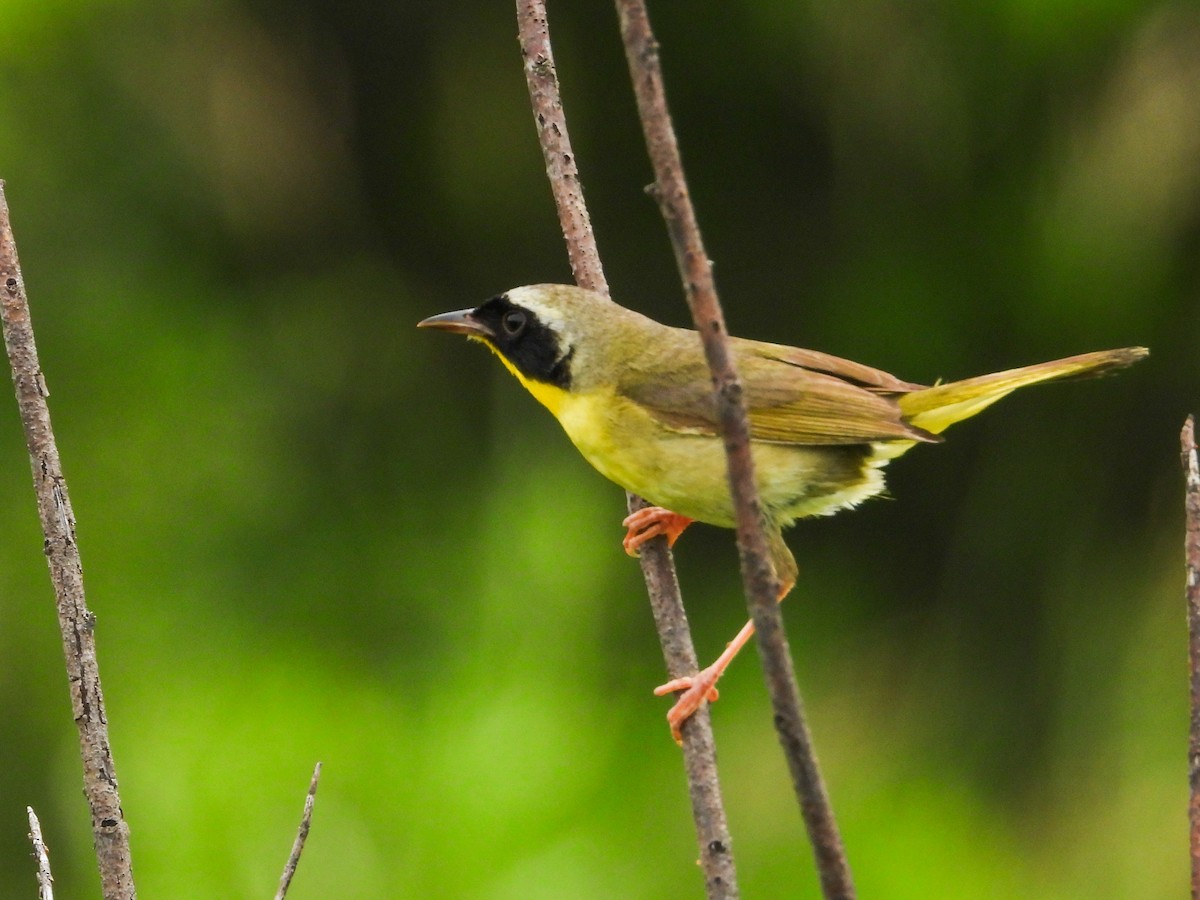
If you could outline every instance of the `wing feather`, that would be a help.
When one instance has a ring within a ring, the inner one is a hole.
[[[733,346],[737,366],[745,387],[752,439],[796,445],[849,445],[893,440],[930,441],[938,439],[906,422],[895,397],[921,386],[901,381],[881,371],[829,355],[777,345],[734,339]],[[678,358],[660,358],[652,368],[634,367],[619,387],[621,393],[648,411],[665,427],[682,433],[717,435],[719,428],[709,373],[699,352],[685,361]]]

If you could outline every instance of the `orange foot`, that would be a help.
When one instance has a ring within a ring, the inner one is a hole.
[[[667,720],[676,743],[682,744],[681,726],[689,718],[706,702],[715,702],[719,697],[719,693],[715,685],[722,673],[716,666],[711,666],[696,675],[678,678],[656,688],[654,694],[661,697],[681,690],[674,706],[667,712]]]
[[[660,507],[650,506],[637,511],[626,517],[621,524],[629,530],[623,541],[625,552],[631,556],[638,556],[642,545],[647,541],[660,535],[666,535],[669,546],[673,546],[682,532],[695,520]]]
[[[729,664],[754,633],[754,625],[752,621],[746,623],[713,664],[695,675],[675,679],[655,689],[654,693],[659,696],[682,690],[676,702],[667,715],[672,735],[677,743],[682,743],[681,725],[706,702],[712,702],[718,699],[718,692],[715,686]]]

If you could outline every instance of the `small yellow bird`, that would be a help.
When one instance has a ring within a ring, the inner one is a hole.
[[[606,477],[655,505],[626,518],[625,550],[634,556],[643,542],[662,533],[672,543],[693,520],[732,529],[735,523],[711,378],[696,331],[667,326],[613,303],[601,294],[566,285],[544,284],[516,288],[472,308],[429,317],[417,326],[461,333],[488,346],[536,399],[551,411],[587,461]],[[883,466],[918,443],[937,442],[943,429],[979,412],[1017,388],[1049,380],[1100,374],[1128,366],[1149,353],[1140,347],[1090,353],[932,387],[902,381],[882,371],[824,353],[732,337],[730,346],[744,387],[757,480],[773,566],[781,586],[780,600],[794,585],[799,570],[780,532],[799,518],[832,514],[884,491]],[[704,702],[716,698],[715,684],[729,662],[754,632],[749,622],[715,663],[698,674],[663,685],[655,693],[682,692],[667,717],[673,732]]]

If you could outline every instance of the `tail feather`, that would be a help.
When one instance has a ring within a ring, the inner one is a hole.
[[[1097,376],[1124,368],[1149,355],[1146,348],[1133,347],[1115,350],[1094,352],[935,386],[905,394],[897,399],[906,422],[937,435],[955,422],[971,417],[1018,388],[1046,381]]]

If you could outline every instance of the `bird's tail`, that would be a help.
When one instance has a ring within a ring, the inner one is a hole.
[[[1097,376],[1124,368],[1148,355],[1148,350],[1142,347],[1093,352],[926,388],[899,396],[898,401],[906,422],[934,434],[940,433],[952,424],[973,416],[1016,389],[1046,381]]]

